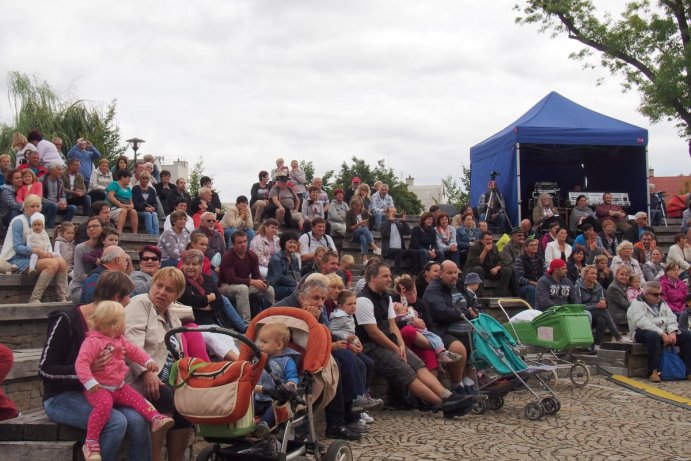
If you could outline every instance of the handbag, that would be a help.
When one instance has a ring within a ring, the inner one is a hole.
[[[169,306],[168,311],[182,322],[189,321],[194,321],[194,315],[192,307],[188,306],[176,302]]]
[[[191,357],[186,357],[177,361],[170,370],[169,384],[175,387],[174,398],[175,407],[180,414],[194,424],[227,424],[235,422],[241,419],[248,413],[248,409],[253,403],[252,393],[261,373],[265,359],[252,363],[245,361],[225,362],[205,362],[199,359]]]
[[[677,353],[674,347],[667,347],[661,352],[660,363],[660,371],[661,379],[666,381],[679,380],[685,380],[687,375],[686,367],[684,363]]]

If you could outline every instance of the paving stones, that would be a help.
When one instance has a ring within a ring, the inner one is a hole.
[[[603,376],[593,376],[589,385],[577,390],[567,380],[561,379],[554,389],[562,405],[560,413],[534,422],[523,417],[523,408],[530,398],[527,392],[511,393],[505,399],[505,406],[497,411],[489,411],[481,416],[471,415],[451,420],[444,419],[440,413],[435,414],[412,411],[385,411],[374,414],[376,421],[362,440],[351,444],[357,461],[385,461],[442,460],[479,459],[530,461],[540,460],[597,460],[610,461],[633,460],[658,460],[691,461],[691,451],[688,445],[688,435],[691,430],[691,411],[651,399],[609,382]],[[661,383],[660,388],[691,398],[691,382]],[[195,445],[196,451],[205,444]]]

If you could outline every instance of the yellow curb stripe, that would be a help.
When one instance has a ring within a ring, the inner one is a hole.
[[[638,391],[643,394],[659,400],[674,404],[681,407],[691,409],[691,399],[675,394],[666,391],[647,383],[620,375],[613,375],[608,378],[611,381],[624,386],[630,389]]]

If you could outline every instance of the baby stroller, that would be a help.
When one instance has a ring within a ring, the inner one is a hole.
[[[318,441],[315,428],[315,413],[325,407],[332,399],[335,394],[339,376],[338,368],[331,354],[331,336],[329,330],[306,311],[287,307],[273,307],[260,312],[252,321],[245,335],[219,327],[202,327],[194,329],[183,327],[169,331],[166,335],[166,345],[178,360],[171,375],[171,383],[179,388],[175,394],[176,409],[184,416],[198,425],[198,432],[210,445],[201,451],[197,457],[197,461],[240,460],[280,460],[305,459],[308,454],[318,461],[353,460],[352,450],[346,441],[335,441],[325,449]],[[276,417],[276,427],[272,435],[280,444],[280,449],[275,456],[241,452],[256,445],[258,441],[251,438],[255,425],[253,407],[253,391],[264,367],[270,374],[266,355],[260,351],[254,343],[259,326],[277,321],[288,326],[291,333],[290,348],[301,353],[298,366],[302,378],[296,392],[285,388],[277,382],[269,394],[272,398]],[[172,334],[191,330],[207,331],[229,335],[242,343],[238,362],[219,362],[210,364],[194,359],[187,358],[179,359],[169,339]],[[236,379],[246,381],[244,391],[230,389],[222,404],[228,401],[235,402],[235,414],[225,419],[213,418],[195,411],[194,404],[206,399],[211,390],[208,381],[219,375],[220,368],[232,368],[246,370],[245,374],[235,373]],[[197,386],[196,399],[178,399],[182,386],[188,384],[194,379]],[[179,372],[183,368],[187,373]]]
[[[553,369],[542,375],[544,379],[551,381],[558,379],[556,369],[568,369],[569,378],[575,387],[583,387],[588,384],[590,377],[590,371],[584,362],[579,359],[573,360],[571,354],[575,349],[592,346],[593,340],[591,325],[583,305],[569,305],[555,306],[548,309],[530,321],[511,321],[503,307],[500,299],[499,306],[509,320],[504,326],[515,340],[522,346],[521,355],[524,360],[532,365],[541,366],[546,370]],[[528,310],[532,308],[529,304],[523,301]]]
[[[524,415],[531,420],[537,420],[546,415],[556,414],[560,408],[560,404],[553,391],[540,376],[543,369],[539,368],[528,367],[518,354],[516,349],[517,343],[494,317],[480,313],[476,319],[470,320],[463,318],[470,325],[471,339],[471,350],[469,354],[469,363],[475,368],[478,377],[476,387],[482,397],[475,400],[473,411],[477,414],[483,414],[487,409],[498,410],[504,406],[504,397],[510,392],[521,389],[527,390],[533,396],[533,401],[527,403],[524,408]],[[528,383],[529,377],[534,377],[540,387],[536,391]]]

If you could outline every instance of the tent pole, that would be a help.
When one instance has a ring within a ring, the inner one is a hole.
[[[520,152],[520,143],[516,142],[516,162],[517,182],[516,180],[517,186],[517,217],[518,217],[517,221],[517,225],[521,223],[522,217],[522,209],[521,186],[521,175]]]
[[[645,157],[646,171],[645,169],[646,181],[645,180],[646,188],[645,193],[646,201],[646,207],[649,226],[652,221],[651,209],[650,196],[650,186],[649,165],[648,148],[646,144],[645,149]]]

